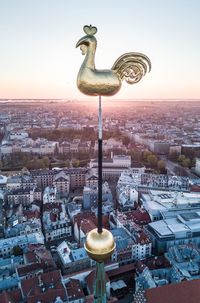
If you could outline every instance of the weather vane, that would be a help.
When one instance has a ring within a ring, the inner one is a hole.
[[[97,45],[97,41],[94,35],[97,33],[97,27],[85,25],[83,29],[86,35],[84,36],[77,42],[76,47],[80,47],[82,53],[85,57],[78,74],[77,79],[77,86],[82,93],[92,96],[99,96],[98,123],[98,228],[91,231],[87,234],[85,245],[85,249],[90,257],[97,262],[96,280],[94,296],[94,303],[102,303],[106,302],[105,274],[104,267],[104,261],[111,256],[115,248],[115,243],[111,232],[106,229],[102,228],[102,119],[101,96],[111,96],[116,94],[120,90],[123,79],[130,84],[138,83],[144,75],[145,76],[146,72],[151,70],[151,63],[148,57],[144,54],[132,52],[126,53],[119,57],[115,62],[111,69],[105,70],[99,70],[95,68],[95,54]]]

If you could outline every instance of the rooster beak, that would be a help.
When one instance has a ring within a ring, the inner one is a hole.
[[[85,36],[83,37],[77,42],[76,47],[76,48],[80,46],[85,43],[85,39],[86,37]]]

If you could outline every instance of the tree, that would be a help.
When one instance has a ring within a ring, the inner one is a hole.
[[[70,166],[70,161],[69,160],[65,160],[64,163],[65,167],[69,168]]]
[[[15,246],[13,247],[12,252],[14,255],[14,256],[18,256],[23,254],[23,251],[21,247],[17,245],[18,246]]]
[[[122,141],[123,145],[128,146],[130,143],[130,138],[129,137],[124,135],[122,138]]]
[[[178,158],[178,162],[181,162],[185,160],[186,159],[185,155],[180,155]]]
[[[50,167],[49,166],[49,162],[50,162],[48,157],[46,155],[45,158],[44,156],[42,160],[45,167],[46,168]]]
[[[191,166],[191,160],[188,158],[187,158],[182,161],[182,165],[183,167],[187,167],[187,168]]]
[[[172,151],[169,155],[169,159],[173,161],[177,161],[178,159],[179,153],[176,151]]]
[[[130,154],[131,154],[131,157],[134,162],[141,162],[142,160],[142,152],[141,152],[138,150],[132,150]]]
[[[161,174],[166,174],[167,173],[166,166],[165,162],[163,160],[159,160],[157,163],[157,165],[158,169]]]
[[[147,160],[148,156],[153,155],[150,151],[144,151],[143,154],[143,159],[145,162],[149,162]]]
[[[73,167],[79,167],[80,165],[80,161],[78,159],[74,159],[72,162]]]
[[[32,160],[27,164],[27,168],[30,169],[36,169],[45,168],[45,165],[42,159],[39,159],[39,158],[35,156],[33,159],[34,160]]]
[[[165,162],[162,160],[160,160],[157,162],[157,166],[159,170],[161,170],[165,169]]]
[[[155,155],[151,154],[148,156],[147,157],[147,162],[150,166],[155,167],[157,163],[157,159]]]

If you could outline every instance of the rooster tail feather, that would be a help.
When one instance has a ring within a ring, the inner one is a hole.
[[[151,63],[149,58],[145,55],[140,53],[131,52],[129,53],[124,54],[117,59],[112,68],[113,72],[117,74],[121,80],[125,79],[127,83],[132,84],[139,82],[144,75],[151,70]]]

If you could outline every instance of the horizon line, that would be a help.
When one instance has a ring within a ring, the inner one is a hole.
[[[24,100],[31,101],[54,101],[73,102],[93,102],[93,100],[89,99],[82,99],[64,98],[0,98],[0,102],[19,101],[26,101]],[[130,98],[126,99],[121,98],[119,99],[110,99],[105,97],[107,102],[126,101],[130,102],[133,101],[200,101],[200,98],[138,98],[134,99]]]

